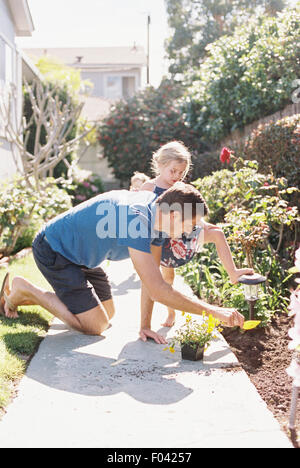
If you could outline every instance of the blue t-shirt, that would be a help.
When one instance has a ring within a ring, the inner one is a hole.
[[[115,261],[124,259],[129,257],[128,247],[151,254],[151,244],[161,245],[164,239],[159,236],[159,232],[154,230],[156,208],[155,204],[156,194],[147,191],[133,192],[125,190],[115,190],[97,196],[80,204],[50,221],[45,227],[46,238],[52,249],[76,264],[85,266],[89,268],[96,268],[103,260],[107,259]]]

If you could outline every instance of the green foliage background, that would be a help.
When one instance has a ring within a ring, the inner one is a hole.
[[[236,29],[232,36],[224,36],[207,47],[208,57],[197,71],[191,70],[193,85],[186,91],[186,102],[187,122],[198,134],[202,138],[210,142],[215,142],[219,141],[231,132],[265,116],[269,115],[283,108],[290,103],[293,90],[293,81],[300,76],[300,6],[296,9],[286,9],[275,18],[270,17],[253,18],[243,26]]]
[[[272,16],[283,9],[287,2],[282,0],[233,0],[229,1],[219,0],[165,0],[168,17],[168,23],[171,30],[171,34],[167,41],[166,49],[170,63],[169,70],[171,74],[177,78],[180,74],[188,72],[191,69],[198,69],[201,64],[207,55],[207,51],[206,47],[224,35],[231,35],[236,27],[248,21],[249,17],[254,14]]]

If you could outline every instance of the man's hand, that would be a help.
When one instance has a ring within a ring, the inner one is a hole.
[[[148,337],[152,339],[158,344],[167,344],[167,342],[165,338],[161,335],[155,332],[150,329],[144,328],[145,329],[141,329],[139,334],[142,341],[146,342]]]
[[[225,326],[229,327],[233,327],[238,326],[243,329],[244,321],[244,316],[241,314],[235,309],[229,308],[217,308],[212,311],[212,315],[216,318],[220,320]]]

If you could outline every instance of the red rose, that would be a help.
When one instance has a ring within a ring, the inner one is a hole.
[[[230,150],[226,147],[224,147],[221,152],[220,157],[220,161],[223,163],[227,162],[228,165],[230,161],[230,158],[232,151]]]

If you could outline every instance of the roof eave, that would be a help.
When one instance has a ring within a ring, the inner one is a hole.
[[[37,68],[31,61],[29,57],[22,51],[19,51],[22,61],[22,73],[23,79],[24,79],[29,82],[33,80],[38,79],[39,81],[43,81],[43,76]]]
[[[16,36],[20,37],[27,36],[31,36],[34,30],[34,26],[27,0],[7,0],[8,5],[10,9],[15,27]]]

